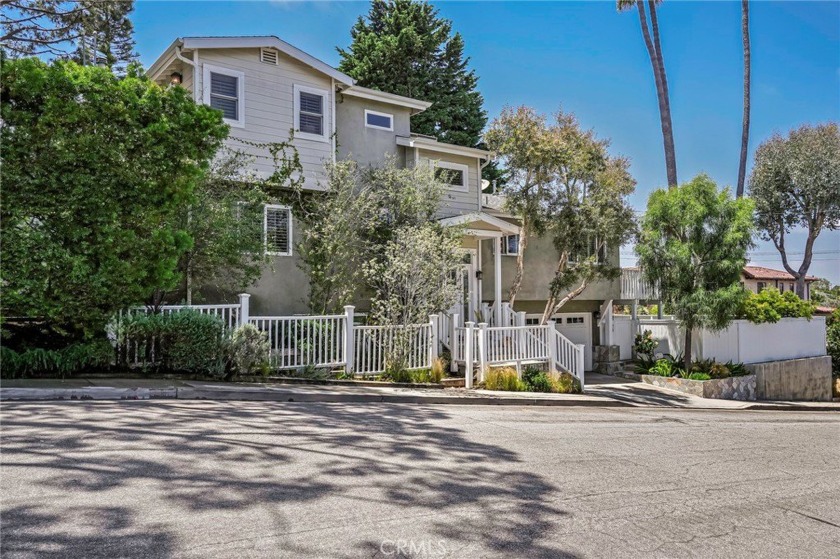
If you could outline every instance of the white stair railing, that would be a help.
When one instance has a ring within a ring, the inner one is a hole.
[[[560,371],[569,373],[578,378],[582,391],[584,387],[585,363],[584,355],[585,347],[583,344],[575,344],[554,328],[552,327],[551,331],[552,333],[550,347],[552,364],[555,369]]]

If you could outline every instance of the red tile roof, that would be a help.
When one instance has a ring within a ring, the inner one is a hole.
[[[743,270],[744,277],[748,279],[765,280],[789,280],[793,281],[794,277],[786,271],[757,266],[745,266]],[[805,281],[816,281],[818,278],[811,276],[806,276]]]

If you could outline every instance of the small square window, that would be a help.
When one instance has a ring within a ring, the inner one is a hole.
[[[520,236],[517,234],[502,237],[501,244],[501,254],[515,256],[519,254],[519,248]]]
[[[393,116],[390,114],[373,111],[369,110],[365,110],[365,123],[366,127],[389,131],[393,131]]]
[[[274,255],[292,255],[292,222],[291,209],[285,206],[273,205],[266,205],[264,209],[264,241],[266,253]]]
[[[204,102],[213,108],[221,111],[226,122],[231,125],[240,127],[244,126],[244,73],[205,64],[203,72],[204,84]]]

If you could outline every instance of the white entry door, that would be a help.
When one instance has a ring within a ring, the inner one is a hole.
[[[557,330],[575,344],[584,344],[585,370],[590,371],[593,367],[593,361],[592,318],[592,313],[561,313],[553,316]]]

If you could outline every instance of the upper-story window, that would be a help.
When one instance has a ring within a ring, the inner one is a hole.
[[[761,281],[757,282],[757,292],[759,293],[765,289],[766,287],[766,283]]]
[[[233,126],[244,127],[244,76],[242,72],[205,64],[203,69],[204,91],[204,102],[214,108],[222,111],[225,122]]]
[[[366,127],[389,131],[393,131],[393,115],[391,114],[369,110],[365,110],[365,125]]]
[[[264,206],[264,231],[263,231],[266,254],[287,256],[292,254],[292,217],[290,208],[282,205],[268,204]]]
[[[320,141],[327,141],[326,122],[327,91],[306,86],[294,85],[294,104],[296,137]]]
[[[600,239],[596,237],[588,237],[586,243],[585,248],[579,251],[572,252],[569,256],[568,263],[580,263],[590,258],[594,257],[594,262],[597,264],[605,264],[607,261],[607,248],[605,243],[602,243]]]
[[[466,165],[437,160],[436,164],[435,175],[436,179],[446,182],[452,190],[466,192],[469,190],[468,175],[468,166]]]

